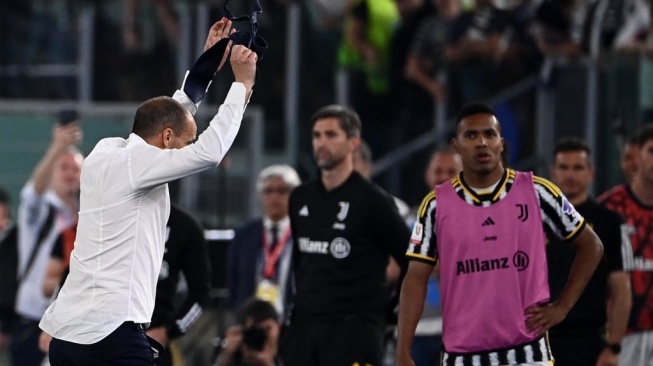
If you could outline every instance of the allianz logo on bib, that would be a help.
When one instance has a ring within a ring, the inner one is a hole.
[[[485,259],[475,258],[462,260],[456,262],[456,275],[469,274],[479,272],[485,272],[511,268],[510,263],[510,257],[500,257],[498,258]],[[518,271],[523,271],[529,266],[529,257],[524,251],[517,251],[513,256],[512,261],[513,267]]]
[[[321,254],[331,254],[334,258],[341,259],[345,258],[351,253],[351,244],[345,238],[337,237],[330,243],[326,241],[313,241],[308,238],[302,237],[298,239],[300,251],[304,253]]]

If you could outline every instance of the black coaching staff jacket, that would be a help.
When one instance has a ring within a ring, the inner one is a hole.
[[[386,268],[391,256],[405,269],[405,251],[410,237],[410,230],[398,213],[392,197],[355,171],[343,184],[328,192],[318,178],[294,189],[290,197],[289,212],[294,243],[293,252],[293,266],[296,294],[291,316],[292,320],[328,321],[341,319],[353,315],[373,318],[383,321],[389,296],[386,284]]]

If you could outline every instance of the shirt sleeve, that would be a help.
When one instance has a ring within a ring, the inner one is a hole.
[[[571,241],[581,232],[586,223],[584,218],[580,215],[555,184],[543,178],[535,176],[533,180],[535,189],[539,200],[541,214],[545,231],[549,232],[564,241]]]
[[[373,231],[377,236],[377,240],[381,242],[393,258],[401,265],[405,264],[405,258],[406,242],[409,236],[409,229],[404,220],[400,215],[398,209],[392,196],[382,191],[383,199],[369,201],[375,206],[370,209],[374,216],[371,221],[376,229]]]
[[[417,219],[414,225],[407,250],[406,255],[409,260],[417,260],[431,264],[435,264],[438,257],[437,250],[437,238],[435,228],[436,202],[435,192],[432,191],[424,197],[418,209],[417,215]]]
[[[139,144],[131,149],[128,160],[129,178],[134,188],[147,188],[159,185],[182,177],[187,176],[217,165],[226,154],[233,143],[240,127],[246,105],[245,101],[246,87],[240,83],[233,83],[223,103],[205,131],[199,137],[196,142],[181,149],[163,149],[147,144]],[[132,135],[130,139],[137,138]]]

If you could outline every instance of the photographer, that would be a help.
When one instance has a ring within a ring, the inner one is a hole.
[[[272,304],[264,300],[252,298],[243,307],[240,316],[240,324],[232,326],[228,329],[222,345],[223,349],[215,365],[220,366],[282,366],[281,362],[277,356],[277,352],[280,329],[277,312]]]

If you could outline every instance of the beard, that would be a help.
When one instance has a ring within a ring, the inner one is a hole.
[[[329,154],[328,154],[327,158],[320,161],[317,155],[315,156],[317,163],[319,169],[327,171],[332,170],[343,162],[345,158],[343,157],[334,157],[333,155]]]

